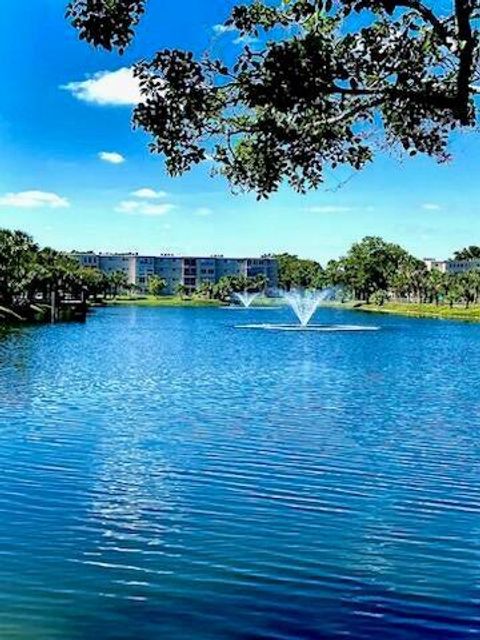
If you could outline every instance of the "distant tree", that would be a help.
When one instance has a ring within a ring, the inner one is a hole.
[[[445,296],[449,283],[447,274],[435,269],[433,269],[427,273],[425,279],[425,287],[426,293],[430,302],[434,302],[437,306],[443,296]]]
[[[478,301],[478,299],[480,288],[480,272],[473,270],[458,275],[456,279],[456,285],[467,308],[472,304]]]
[[[458,251],[454,252],[454,260],[463,260],[480,259],[480,247],[475,245],[470,245],[470,246]]]
[[[79,275],[79,287],[76,288],[86,299],[90,298],[97,299],[104,292],[105,286],[105,275],[99,269],[93,268],[80,268],[78,273]]]
[[[235,284],[235,277],[226,276],[219,279],[219,280],[215,285],[213,291],[213,295],[214,299],[220,300],[226,302],[228,301],[233,293],[241,290],[240,287]]]
[[[209,281],[203,281],[196,290],[196,295],[202,298],[207,299],[212,299],[214,296],[215,288],[215,284]]]
[[[470,285],[473,292],[474,298],[474,302],[477,303],[480,301],[480,270],[476,269],[468,272],[470,280]]]
[[[346,256],[336,261],[331,261],[327,266],[327,273],[330,279],[330,284],[342,285],[351,290],[355,298],[369,302],[372,295],[378,291],[389,291],[395,286],[395,278],[404,265],[410,263],[413,257],[399,245],[386,242],[382,238],[369,236],[364,238],[361,242],[353,244]]]
[[[382,306],[389,300],[389,292],[384,290],[378,290],[373,293],[371,297],[371,301],[372,303],[377,305]]]
[[[122,270],[118,270],[105,275],[105,286],[108,290],[108,292],[113,298],[117,297],[120,291],[124,291],[128,289],[129,285],[128,278],[126,274]]]
[[[264,275],[260,274],[253,277],[248,277],[241,275],[224,276],[215,283],[205,282],[200,284],[196,292],[199,296],[204,298],[221,300],[225,302],[229,300],[233,293],[246,291],[253,292],[259,292],[264,290],[268,284],[268,280]]]
[[[177,286],[175,291],[177,296],[181,298],[183,298],[187,295],[188,295],[189,290],[187,286],[180,282]]]
[[[324,181],[325,168],[346,165],[359,170],[372,160],[379,148],[396,147],[411,155],[423,153],[445,162],[450,132],[477,124],[475,98],[479,90],[479,36],[480,0],[454,0],[449,11],[444,3],[421,0],[294,0],[273,3],[268,0],[244,1],[235,6],[225,23],[226,29],[234,29],[247,44],[232,62],[230,55],[221,60],[206,56],[197,61],[191,52],[174,49],[159,50],[151,59],[141,61],[134,67],[144,98],[134,111],[133,124],[151,135],[150,151],[165,155],[167,171],[177,176],[209,157],[234,188],[255,191],[259,197],[268,197],[286,179],[298,192],[317,187]],[[84,40],[101,47],[122,53],[131,41],[147,0],[70,0],[67,10],[68,18]],[[254,45],[248,43],[250,37],[258,39]]]
[[[391,281],[391,287],[395,294],[399,298],[405,298],[410,301],[414,298],[418,303],[424,295],[426,286],[427,270],[424,262],[412,256],[408,256],[400,265],[398,270],[394,274]]]
[[[456,304],[461,302],[463,293],[462,289],[456,276],[449,276],[445,294],[445,300],[451,308]]]
[[[284,253],[275,255],[278,263],[278,271],[279,287],[289,290],[293,287],[311,287],[320,288],[323,281],[323,270],[321,266],[318,262],[312,260],[302,259],[295,255]]]
[[[269,284],[269,280],[267,276],[263,274],[259,274],[256,276],[250,277],[246,287],[248,291],[258,292],[262,292],[267,288]]]
[[[29,290],[34,275],[39,273],[35,269],[39,248],[30,236],[23,232],[0,229],[0,304],[5,306],[10,307]]]
[[[23,232],[0,229],[0,308],[25,312],[29,317],[29,310],[40,301],[51,305],[53,301],[58,306],[62,298],[73,297],[84,299],[90,295],[97,295],[103,284],[103,274],[97,270],[84,268],[71,256],[57,251],[48,247],[40,248],[29,235]]]
[[[152,295],[156,297],[161,296],[165,289],[167,285],[167,281],[162,277],[155,275],[151,275],[148,280],[148,292]]]

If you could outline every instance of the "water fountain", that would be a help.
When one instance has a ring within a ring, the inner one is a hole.
[[[260,296],[262,295],[262,292],[256,292],[245,290],[241,292],[235,292],[231,294],[231,301],[236,300],[241,304],[232,304],[222,307],[222,309],[235,310],[242,310],[255,309],[255,311],[276,309],[280,308],[278,305],[274,306],[267,305],[265,304],[261,306],[253,306],[253,302]]]
[[[252,304],[256,298],[260,295],[260,292],[253,292],[246,290],[242,292],[236,292],[232,294],[243,306],[243,307],[248,309]]]
[[[318,308],[324,302],[337,300],[338,289],[334,288],[330,288],[319,290],[298,288],[288,291],[283,291],[279,292],[281,297],[286,301],[295,314],[299,322],[298,324],[256,324],[240,325],[236,328],[287,331],[348,332],[359,331],[377,331],[380,327],[365,325],[325,324],[309,324]]]
[[[290,306],[299,320],[301,327],[305,328],[309,323],[322,301],[332,299],[334,290],[330,289],[317,290],[313,289],[298,289],[282,292],[282,296]]]

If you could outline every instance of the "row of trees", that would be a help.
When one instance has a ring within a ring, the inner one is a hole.
[[[288,289],[298,286],[321,288],[338,285],[344,291],[344,295],[360,301],[383,303],[389,299],[405,300],[413,302],[439,304],[443,301],[451,305],[463,302],[466,306],[480,302],[480,270],[473,270],[460,274],[443,273],[437,270],[428,271],[424,262],[418,259],[397,244],[386,242],[382,238],[369,236],[352,246],[346,255],[336,260],[330,260],[324,268],[314,261],[301,260],[296,256],[285,254],[278,256],[280,287]],[[473,246],[456,252],[455,259],[472,259],[478,257],[477,248]]]
[[[373,300],[382,304],[391,296],[411,301],[440,304],[441,302],[448,303],[451,307],[455,304],[464,303],[466,307],[480,302],[480,271],[474,270],[459,274],[443,273],[435,269],[431,271],[420,270],[411,271],[407,270],[399,272],[392,282],[392,287],[390,291],[379,291],[374,294]]]
[[[259,292],[265,289],[269,283],[264,275],[259,275],[254,277],[238,276],[225,276],[219,279],[218,283],[204,282],[198,287],[196,294],[202,298],[220,300],[225,302],[229,300],[234,293],[246,291],[255,292]]]
[[[443,273],[436,270],[428,271],[425,264],[397,244],[386,242],[382,238],[369,236],[352,246],[345,256],[328,262],[324,268],[318,262],[302,259],[290,254],[277,255],[279,270],[279,286],[285,290],[293,287],[322,288],[338,285],[347,296],[357,300],[383,302],[391,298],[426,303],[472,304],[480,302],[480,269],[460,274]],[[19,313],[26,312],[34,305],[59,303],[66,298],[81,300],[115,297],[121,292],[130,289],[125,273],[120,272],[106,274],[96,269],[84,268],[72,257],[49,248],[42,248],[28,235],[20,231],[0,230],[0,307]],[[235,292],[264,290],[269,285],[263,274],[255,277],[227,276],[216,282],[203,282],[194,293],[197,297],[227,301]],[[148,282],[149,293],[161,296],[167,284],[163,278],[152,276]],[[469,247],[455,253],[458,260],[476,257],[476,247]],[[191,291],[180,283],[176,294],[183,296]]]
[[[0,306],[4,315],[13,312],[23,317],[31,317],[32,311],[38,311],[44,304],[58,306],[67,298],[84,301],[89,297],[114,296],[127,286],[125,275],[120,272],[105,274],[98,270],[82,268],[76,259],[47,247],[41,247],[25,232],[0,229]]]
[[[236,292],[250,291],[255,292],[264,290],[267,286],[267,279],[262,275],[253,277],[239,276],[224,276],[217,282],[206,281],[202,283],[193,291],[183,283],[179,283],[175,290],[176,295],[183,297],[191,295],[205,299],[227,301]],[[164,294],[167,284],[166,279],[156,275],[151,275],[148,280],[148,292],[152,295],[158,297]]]

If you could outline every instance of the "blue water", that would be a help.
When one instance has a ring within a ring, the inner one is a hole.
[[[192,640],[327,639],[433,640],[480,638],[480,326],[452,322],[406,319],[329,310],[318,312],[316,321],[381,325],[380,333],[333,334],[244,331],[233,328],[236,322],[287,322],[289,311],[117,308],[98,310],[86,323],[26,328],[0,336],[0,640]]]

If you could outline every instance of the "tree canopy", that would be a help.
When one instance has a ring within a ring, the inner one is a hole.
[[[323,284],[323,270],[320,264],[314,260],[302,259],[295,255],[284,253],[273,256],[277,259],[278,265],[278,274],[279,286],[284,289],[288,290],[294,287],[321,288]]]
[[[354,298],[369,301],[371,296],[378,291],[388,291],[393,288],[398,274],[416,270],[426,271],[425,264],[417,259],[397,244],[386,242],[381,237],[368,236],[361,241],[353,244],[346,256],[328,263],[325,276],[330,284],[346,286],[352,291]]]
[[[128,285],[125,274],[121,272],[104,273],[96,269],[82,267],[75,257],[47,247],[40,247],[30,235],[18,230],[0,229],[0,321],[7,309],[19,312],[28,316],[32,307],[44,303],[50,304],[54,296],[57,305],[63,297],[83,299],[100,295],[104,297],[108,295],[116,296],[119,290],[125,289]]]
[[[480,246],[471,245],[467,247],[454,253],[454,260],[463,260],[480,259]]]
[[[255,0],[238,4],[226,18],[225,29],[236,29],[240,36],[258,38],[254,46],[247,43],[233,62],[207,55],[197,60],[190,51],[162,49],[149,60],[140,61],[135,67],[144,99],[135,109],[132,124],[151,135],[150,151],[165,155],[167,171],[176,176],[208,158],[213,159],[216,171],[226,177],[234,189],[254,191],[260,197],[268,197],[285,180],[300,193],[323,183],[326,168],[346,165],[359,170],[372,160],[379,148],[399,148],[411,156],[421,152],[442,161],[447,160],[450,133],[457,129],[476,126],[475,96],[479,90],[479,36],[480,0],[453,0],[447,3],[422,0]],[[134,37],[134,30],[146,8],[147,0],[71,0],[66,13],[82,39],[108,50],[115,49],[122,53]]]
[[[158,297],[163,293],[167,285],[167,281],[163,278],[157,275],[151,275],[148,280],[148,290],[151,295]]]
[[[382,304],[391,298],[413,302],[438,304],[445,302],[451,305],[462,302],[467,306],[480,301],[480,270],[473,269],[463,273],[445,273],[435,269],[428,271],[424,262],[418,259],[397,244],[388,242],[378,237],[366,237],[359,242],[354,243],[345,256],[331,261],[326,266],[322,276],[325,285],[340,285],[353,299]]]
[[[210,282],[202,282],[196,291],[196,294],[203,298],[220,300],[224,301],[228,301],[234,293],[247,291],[250,292],[260,292],[266,288],[268,284],[267,278],[263,275],[254,276],[232,275],[221,277],[216,283]]]

